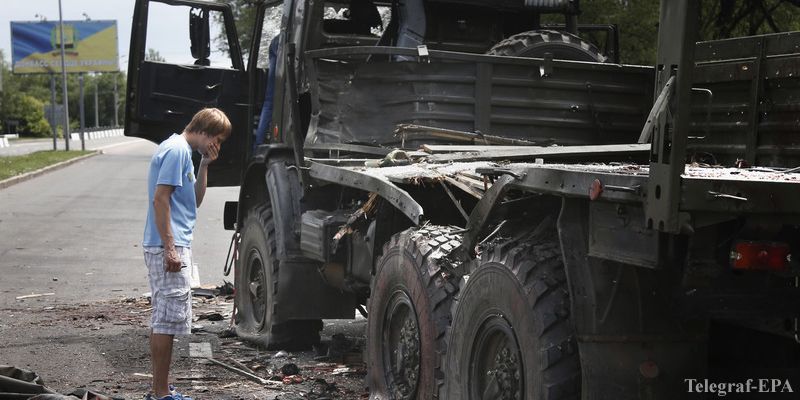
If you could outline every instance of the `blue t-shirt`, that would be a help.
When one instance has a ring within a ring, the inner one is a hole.
[[[149,205],[147,219],[144,232],[143,246],[163,246],[155,220],[153,201],[157,185],[168,185],[173,186],[174,190],[170,198],[170,215],[173,238],[175,246],[190,247],[196,219],[196,200],[194,188],[195,179],[194,168],[191,157],[193,150],[182,135],[174,134],[160,144],[150,162],[148,181],[149,199]]]

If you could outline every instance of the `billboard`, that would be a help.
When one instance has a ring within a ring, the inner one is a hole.
[[[63,40],[65,52],[65,63],[67,72],[112,72],[119,71],[118,60],[118,41],[116,21],[93,21],[64,21],[63,32]],[[61,54],[60,49],[62,41],[61,30],[57,21],[43,21],[39,22],[11,22],[12,58],[12,71],[17,74],[38,73],[55,73],[61,71]]]

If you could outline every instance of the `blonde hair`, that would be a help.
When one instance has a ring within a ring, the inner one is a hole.
[[[232,129],[231,123],[224,112],[216,108],[204,108],[197,112],[184,130],[187,132],[203,134],[207,136],[215,137],[219,135],[229,136]]]

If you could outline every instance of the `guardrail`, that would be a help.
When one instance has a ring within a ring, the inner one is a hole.
[[[95,130],[87,131],[84,133],[85,137],[85,140],[92,140],[111,137],[122,136],[124,135],[124,129],[121,127],[117,128],[103,128]],[[80,133],[70,133],[71,140],[80,140]]]

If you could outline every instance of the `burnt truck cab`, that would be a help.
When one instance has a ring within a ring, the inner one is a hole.
[[[658,61],[655,67],[618,64],[615,27],[579,25],[577,1],[270,1],[258,2],[245,64],[231,10],[226,4],[191,0],[137,0],[130,56],[126,134],[158,141],[184,126],[195,110],[206,105],[222,108],[231,118],[235,131],[209,175],[209,185],[241,185],[238,201],[226,205],[225,227],[235,231],[237,334],[265,346],[306,346],[318,340],[322,318],[353,318],[356,309],[369,316],[366,355],[373,398],[414,399],[514,398],[659,399],[685,398],[687,378],[708,378],[716,366],[752,360],[735,350],[737,340],[771,338],[762,354],[785,354],[770,366],[778,379],[797,371],[800,266],[791,255],[800,250],[800,192],[793,174],[798,161],[796,123],[797,33],[696,43],[696,1],[662,1]],[[147,20],[155,5],[182,8],[191,56],[177,63],[147,59]],[[264,92],[266,46],[280,31],[274,105],[267,144],[251,149]],[[228,39],[223,65],[213,63],[211,37]],[[539,18],[545,12],[565,15],[563,26],[543,26]],[[605,34],[603,43],[590,43],[579,36],[589,31]]]

